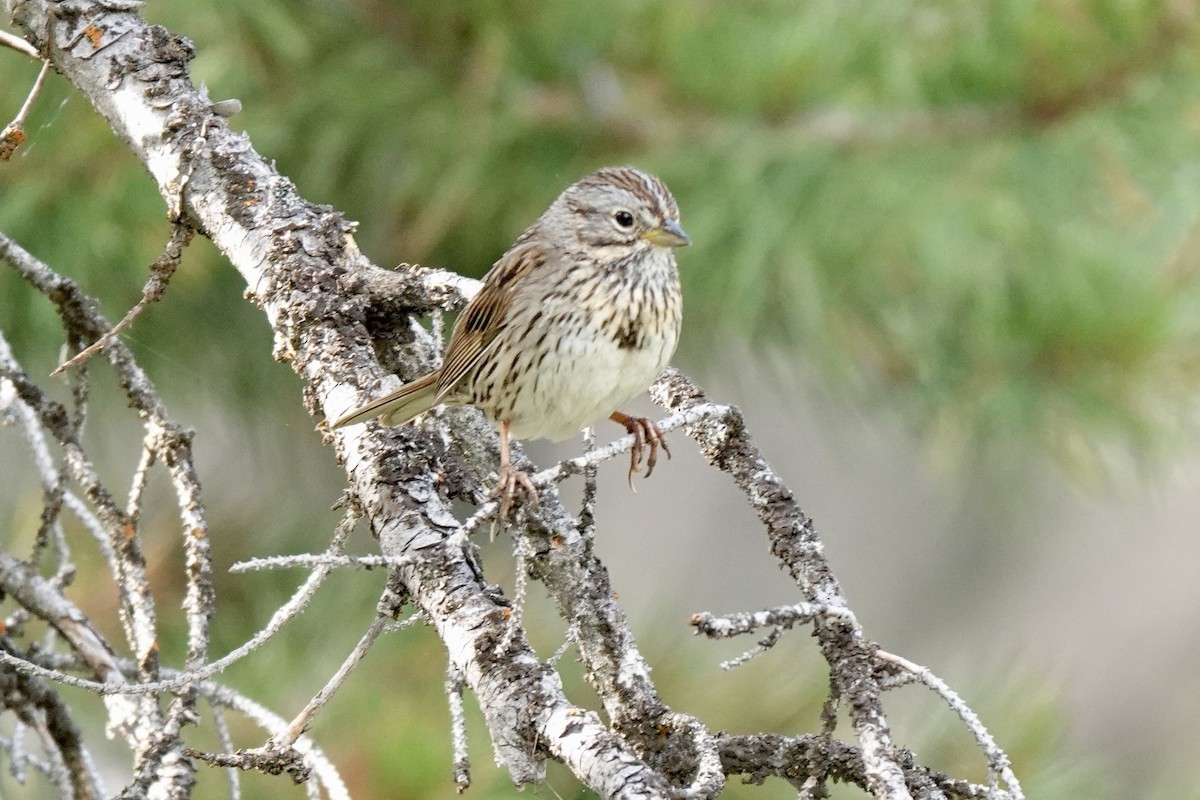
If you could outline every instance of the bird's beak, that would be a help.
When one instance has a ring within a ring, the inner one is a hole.
[[[686,246],[691,243],[690,237],[686,234],[677,222],[673,220],[667,220],[659,227],[650,230],[641,235],[642,239],[658,246],[672,248]]]

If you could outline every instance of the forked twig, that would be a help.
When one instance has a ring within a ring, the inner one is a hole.
[[[962,721],[984,753],[988,764],[989,784],[993,791],[998,793],[998,781],[1003,781],[1014,796],[1021,796],[1022,792],[1019,782],[1012,770],[1010,758],[997,744],[978,716],[949,685],[927,668],[902,657],[885,651],[876,651],[877,659],[931,689],[947,704]]]

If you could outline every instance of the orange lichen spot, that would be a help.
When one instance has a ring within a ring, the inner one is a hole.
[[[611,596],[612,601],[619,601],[620,597],[619,593],[614,591]]]
[[[15,125],[5,128],[0,135],[0,161],[8,161],[17,148],[26,140],[27,135],[21,127]]]
[[[137,531],[136,527],[131,523],[125,523],[122,527],[122,533],[126,539],[132,539],[136,537]]]
[[[504,621],[508,621],[512,615],[512,608],[503,608],[501,611],[501,616]]]
[[[99,47],[105,31],[102,27],[94,24],[90,24],[83,29],[83,34],[89,41],[93,47]]]
[[[201,528],[193,528],[190,532],[191,536],[198,539],[205,539],[207,536],[207,531]]]
[[[560,548],[564,545],[565,541],[563,537],[559,535],[551,535],[551,546],[554,548]]]

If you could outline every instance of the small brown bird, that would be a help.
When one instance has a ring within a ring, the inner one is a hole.
[[[457,318],[441,368],[342,416],[331,425],[336,428],[381,416],[384,424],[403,424],[441,403],[474,405],[500,430],[501,519],[505,519],[517,486],[536,505],[537,494],[527,474],[510,466],[509,437],[565,440],[606,415],[637,437],[631,457],[630,481],[648,445],[647,476],[653,471],[658,445],[670,456],[661,430],[649,419],[633,417],[616,410],[649,386],[666,365],[678,342],[682,312],[681,291],[673,249],[691,243],[679,223],[676,201],[660,179],[631,167],[603,168],[567,188],[490,269],[479,292]]]

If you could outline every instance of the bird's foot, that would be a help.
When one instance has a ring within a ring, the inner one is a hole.
[[[500,500],[498,517],[502,525],[507,521],[514,499],[518,492],[524,495],[525,500],[531,509],[538,507],[538,495],[537,490],[527,472],[506,464],[501,470],[500,480],[497,490]]]
[[[671,455],[664,434],[655,422],[645,417],[634,417],[615,411],[610,417],[614,421],[624,426],[629,434],[634,435],[635,439],[631,452],[631,463],[628,477],[631,488],[633,487],[633,475],[640,470],[645,455],[646,477],[651,475],[657,462],[657,451],[660,446],[669,459]]]

